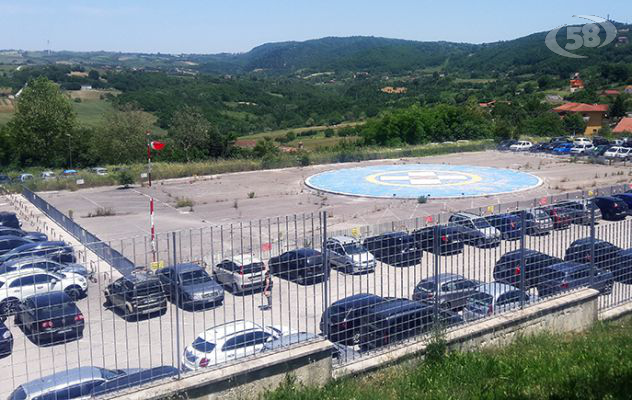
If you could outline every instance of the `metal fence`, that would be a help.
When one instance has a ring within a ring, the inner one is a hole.
[[[95,281],[86,281],[80,266],[73,264],[72,251],[57,248],[45,252],[0,257],[0,290],[9,287],[18,291],[10,307],[4,307],[10,295],[2,291],[0,307],[13,338],[12,351],[0,360],[0,372],[5,377],[1,397],[24,384],[54,374],[69,385],[60,389],[67,398],[73,393],[99,395],[118,388],[134,390],[137,384],[149,384],[159,378],[172,379],[232,363],[325,336],[335,344],[332,356],[336,365],[349,363],[392,346],[403,346],[435,329],[448,329],[521,308],[550,297],[583,287],[594,287],[602,293],[599,300],[600,312],[632,300],[632,227],[624,197],[616,201],[611,197],[629,189],[622,186],[598,191],[580,192],[442,215],[332,231],[327,213],[297,215],[157,235],[157,270],[141,266],[152,265],[150,238],[140,237],[100,244],[82,242],[100,256]],[[123,274],[115,266],[123,258],[136,272]],[[593,197],[603,195],[618,206],[595,205]],[[82,373],[94,378],[75,387],[73,379]],[[31,196],[48,215],[54,212],[35,195]],[[67,231],[83,235],[66,217]],[[41,255],[53,260],[44,265],[34,265]],[[29,278],[44,282],[42,290]],[[2,271],[12,264],[18,272]],[[22,386],[27,391],[38,385]],[[81,369],[88,366],[109,369]]]

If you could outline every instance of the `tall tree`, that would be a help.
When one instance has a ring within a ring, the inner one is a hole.
[[[69,150],[68,143],[72,143],[72,134],[76,126],[76,117],[69,99],[62,94],[58,86],[45,77],[39,77],[29,81],[17,102],[17,110],[12,120],[8,124],[8,130],[14,144],[14,156],[17,163],[23,166],[33,165],[52,166],[64,165],[67,160]]]
[[[572,113],[574,114],[569,114],[564,117],[562,121],[563,127],[565,131],[569,134],[575,135],[579,135],[583,134],[586,128],[586,123],[581,115],[576,113]]]
[[[188,162],[197,159],[204,159],[209,153],[211,134],[213,128],[209,121],[203,116],[199,109],[188,106],[184,106],[173,114],[169,130],[169,136],[174,145],[174,154],[178,158],[182,158]]]
[[[627,112],[627,107],[626,100],[623,95],[620,95],[616,97],[610,110],[610,115],[615,118],[621,118],[625,116]]]
[[[146,132],[150,129],[154,122],[151,115],[130,105],[126,105],[119,109],[108,112],[105,116],[103,125],[99,128],[98,140],[95,145],[104,162],[116,164],[143,161],[145,161],[147,141]]]

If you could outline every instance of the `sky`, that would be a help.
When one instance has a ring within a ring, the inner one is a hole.
[[[577,0],[570,2],[555,1],[469,0],[436,1],[416,0],[311,0],[240,0],[226,1],[206,0],[0,0],[0,49],[145,52],[150,53],[197,53],[244,52],[263,43],[294,40],[299,41],[329,36],[376,36],[426,41],[446,41],[479,43],[509,40],[536,32],[547,31],[562,25],[584,23],[572,15],[595,15],[623,22],[632,22],[632,0],[589,1]]]

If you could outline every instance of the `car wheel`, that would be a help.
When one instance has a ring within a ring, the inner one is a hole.
[[[305,276],[301,274],[298,274],[296,279],[298,284],[303,285],[305,285],[306,281]]]
[[[20,301],[14,298],[9,298],[0,303],[0,315],[1,315],[6,318],[8,316],[14,313]]]
[[[113,302],[112,304],[111,299],[108,292],[105,292],[105,301],[104,306],[105,308],[109,308],[113,306]]]
[[[83,293],[83,292],[80,287],[76,286],[70,286],[64,290],[67,295],[74,301],[78,300],[82,297]]]

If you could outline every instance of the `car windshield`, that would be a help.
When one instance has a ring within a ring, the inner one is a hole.
[[[136,288],[136,296],[147,296],[155,294],[160,294],[162,291],[162,287],[160,283],[158,282],[146,282],[148,283],[139,284]]]
[[[201,270],[194,270],[192,271],[185,272],[180,275],[182,282],[186,285],[192,285],[210,282],[211,278],[209,276],[205,271]]]
[[[194,340],[192,347],[196,350],[204,353],[208,353],[212,352],[216,345],[207,341],[203,338],[199,337]]]
[[[431,291],[431,292],[435,290],[435,283],[431,281],[424,281],[417,287],[420,289],[426,291]]]
[[[27,397],[27,395],[22,386],[20,386],[9,396],[9,400],[25,400]]]
[[[487,306],[491,305],[493,301],[493,297],[490,295],[486,293],[474,293],[470,298],[470,302],[479,306],[487,307]]]
[[[475,227],[479,229],[483,229],[491,227],[491,226],[485,219],[481,218],[476,218],[478,219],[473,219],[472,222],[473,222]]]
[[[350,243],[343,246],[346,253],[349,254],[353,254],[364,253],[368,251],[361,245],[357,243]]]

